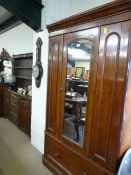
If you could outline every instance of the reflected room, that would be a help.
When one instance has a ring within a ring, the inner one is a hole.
[[[69,139],[82,146],[83,146],[84,138],[85,127],[86,115],[86,107],[88,99],[88,89],[90,72],[91,58],[92,46],[92,42],[89,40],[85,39],[85,40],[81,39],[73,42],[68,45],[67,64],[66,86],[65,104],[64,109],[64,135]]]

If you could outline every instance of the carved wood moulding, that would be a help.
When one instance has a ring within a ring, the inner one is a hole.
[[[80,13],[78,14],[57,22],[49,25],[47,25],[48,31],[51,32],[55,31],[76,25],[91,21],[105,17],[112,16],[118,14],[120,14],[126,12],[130,12],[131,10],[131,1],[129,0],[116,0],[116,1],[109,3],[105,5],[100,6],[96,8],[94,8],[83,13]]]

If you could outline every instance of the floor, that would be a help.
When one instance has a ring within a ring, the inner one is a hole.
[[[36,150],[30,143],[30,138],[21,131],[14,126],[11,122],[6,119],[2,118],[0,118],[0,175],[52,175],[52,174],[47,168],[43,166],[42,161],[42,156],[39,151]]]

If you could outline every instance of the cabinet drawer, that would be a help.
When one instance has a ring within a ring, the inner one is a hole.
[[[10,95],[10,101],[11,103],[16,105],[17,106],[19,101],[19,97],[15,96],[17,95],[11,94]]]
[[[17,114],[18,114],[18,105],[12,104],[11,102],[10,106],[10,110]]]
[[[64,170],[65,168],[65,172],[64,175],[96,175],[93,173],[89,172],[89,171],[85,165],[83,165],[81,159],[80,159],[77,157],[76,157],[72,154],[66,149],[58,143],[49,138],[47,138],[46,151],[46,155],[48,159],[54,163],[59,164],[63,167]]]
[[[17,127],[18,125],[18,115],[12,111],[10,111],[10,119]]]

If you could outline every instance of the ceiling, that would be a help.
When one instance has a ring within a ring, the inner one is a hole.
[[[41,0],[22,0],[16,1],[4,0],[0,0],[0,34],[7,31],[23,22],[33,29],[34,30],[38,32],[42,30],[41,27],[41,22],[42,8],[44,7]]]
[[[13,14],[12,14],[4,8],[1,6],[0,7],[0,25],[1,25],[8,20],[13,17]]]
[[[19,19],[6,9],[0,5],[0,34],[6,32],[8,30],[9,30],[14,27],[20,24],[21,23],[22,23]]]

